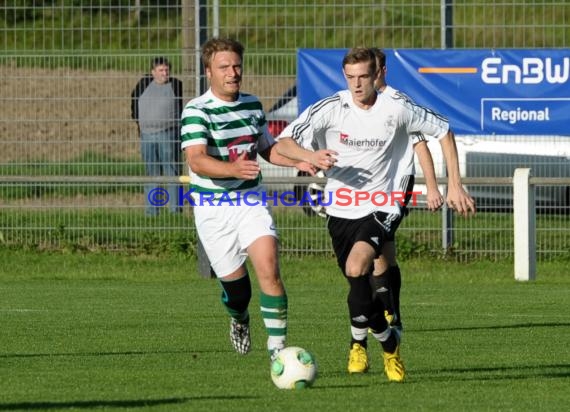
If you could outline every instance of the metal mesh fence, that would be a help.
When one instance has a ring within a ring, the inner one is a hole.
[[[0,189],[0,243],[37,247],[195,251],[196,240],[190,206],[180,215],[160,214],[155,220],[144,217],[144,196],[141,183],[49,183],[33,181],[46,176],[99,176],[106,179],[145,175],[137,129],[130,116],[130,94],[139,78],[150,70],[150,58],[166,55],[172,63],[172,75],[183,81],[185,102],[197,95],[202,80],[196,58],[199,45],[207,36],[216,35],[238,38],[246,46],[244,90],[259,96],[267,112],[295,84],[297,48],[343,48],[358,45],[374,45],[389,48],[568,48],[570,40],[570,3],[561,1],[293,1],[117,0],[8,0],[0,3],[0,174],[4,179]],[[500,201],[501,197],[510,198],[509,186],[497,188],[495,197],[480,205],[480,215],[468,220],[454,217],[451,249],[460,259],[481,256],[504,258],[512,257],[513,225],[509,204]],[[537,189],[558,200],[537,217],[539,260],[568,256],[570,248],[569,187],[561,185]],[[323,218],[311,216],[298,207],[275,210],[285,253],[331,253]],[[400,255],[442,252],[442,213],[431,214],[419,206],[405,219],[398,238]],[[515,167],[530,166],[538,177],[570,176],[567,155],[554,153],[537,164],[533,159],[500,157],[468,160],[472,177],[510,177]],[[264,166],[265,177],[295,176],[291,170]],[[542,136],[537,146],[549,141],[554,146],[567,144],[567,136]],[[525,137],[458,136],[467,139],[485,138],[511,142],[524,141]],[[473,192],[488,190],[488,185],[468,187]],[[10,181],[9,176],[29,177],[29,181]]]

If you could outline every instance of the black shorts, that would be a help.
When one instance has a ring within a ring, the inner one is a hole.
[[[411,192],[413,188],[415,179],[413,175],[404,177],[407,178],[406,187],[406,195],[401,210],[401,214],[390,214],[378,211],[364,217],[357,219],[347,219],[330,216],[327,217],[327,225],[332,241],[333,248],[336,256],[338,264],[344,274],[347,258],[355,243],[359,241],[364,241],[372,246],[377,257],[381,255],[382,248],[385,242],[395,240],[395,232],[408,212],[407,206],[411,198]]]
[[[338,264],[344,274],[347,258],[355,243],[359,241],[363,241],[371,245],[375,252],[376,256],[380,256],[383,244],[387,241],[394,239],[394,234],[402,219],[402,215],[390,214],[379,211],[358,219],[348,219],[331,216],[327,217],[327,227],[332,240],[332,244],[337,260]]]
[[[409,214],[409,208],[407,207],[411,199],[412,195],[413,188],[415,183],[415,179],[414,175],[407,175],[402,178],[402,185],[405,186],[405,195],[401,209],[401,214],[395,219],[391,225],[393,229],[386,239],[388,241],[395,241],[395,231],[399,226],[404,217]]]

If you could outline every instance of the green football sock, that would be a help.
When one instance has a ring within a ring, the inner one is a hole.
[[[268,336],[267,347],[270,352],[276,349],[282,349],[285,345],[287,330],[287,316],[288,302],[286,294],[279,296],[273,296],[267,295],[261,292],[260,297],[260,307],[263,320]]]

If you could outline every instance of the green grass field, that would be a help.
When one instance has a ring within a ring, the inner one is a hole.
[[[228,318],[219,301],[219,289],[214,280],[199,277],[194,260],[177,255],[169,258],[100,254],[14,252],[0,248],[0,410],[70,410],[259,411],[303,411],[307,410],[346,411],[398,410],[565,411],[570,401],[570,280],[564,263],[544,263],[534,283],[515,283],[510,264],[485,262],[466,264],[415,260],[400,262],[404,273],[403,302],[405,328],[402,355],[407,367],[407,381],[402,384],[389,384],[383,374],[379,346],[370,341],[371,371],[364,376],[349,376],[346,372],[349,332],[346,308],[346,285],[332,259],[319,258],[283,259],[282,268],[290,299],[289,344],[309,348],[317,358],[320,374],[313,389],[298,391],[280,391],[272,385],[256,293],[252,302],[253,352],[244,357],[233,352],[228,339]]]

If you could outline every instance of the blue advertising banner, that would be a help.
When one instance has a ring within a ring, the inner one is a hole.
[[[570,135],[570,49],[446,50],[385,49],[387,57],[387,81],[391,86],[408,94],[419,104],[431,108],[449,118],[452,129],[458,134]],[[301,111],[318,100],[346,88],[346,83],[342,73],[342,61],[347,49],[300,49],[298,53],[298,91],[299,107]]]

